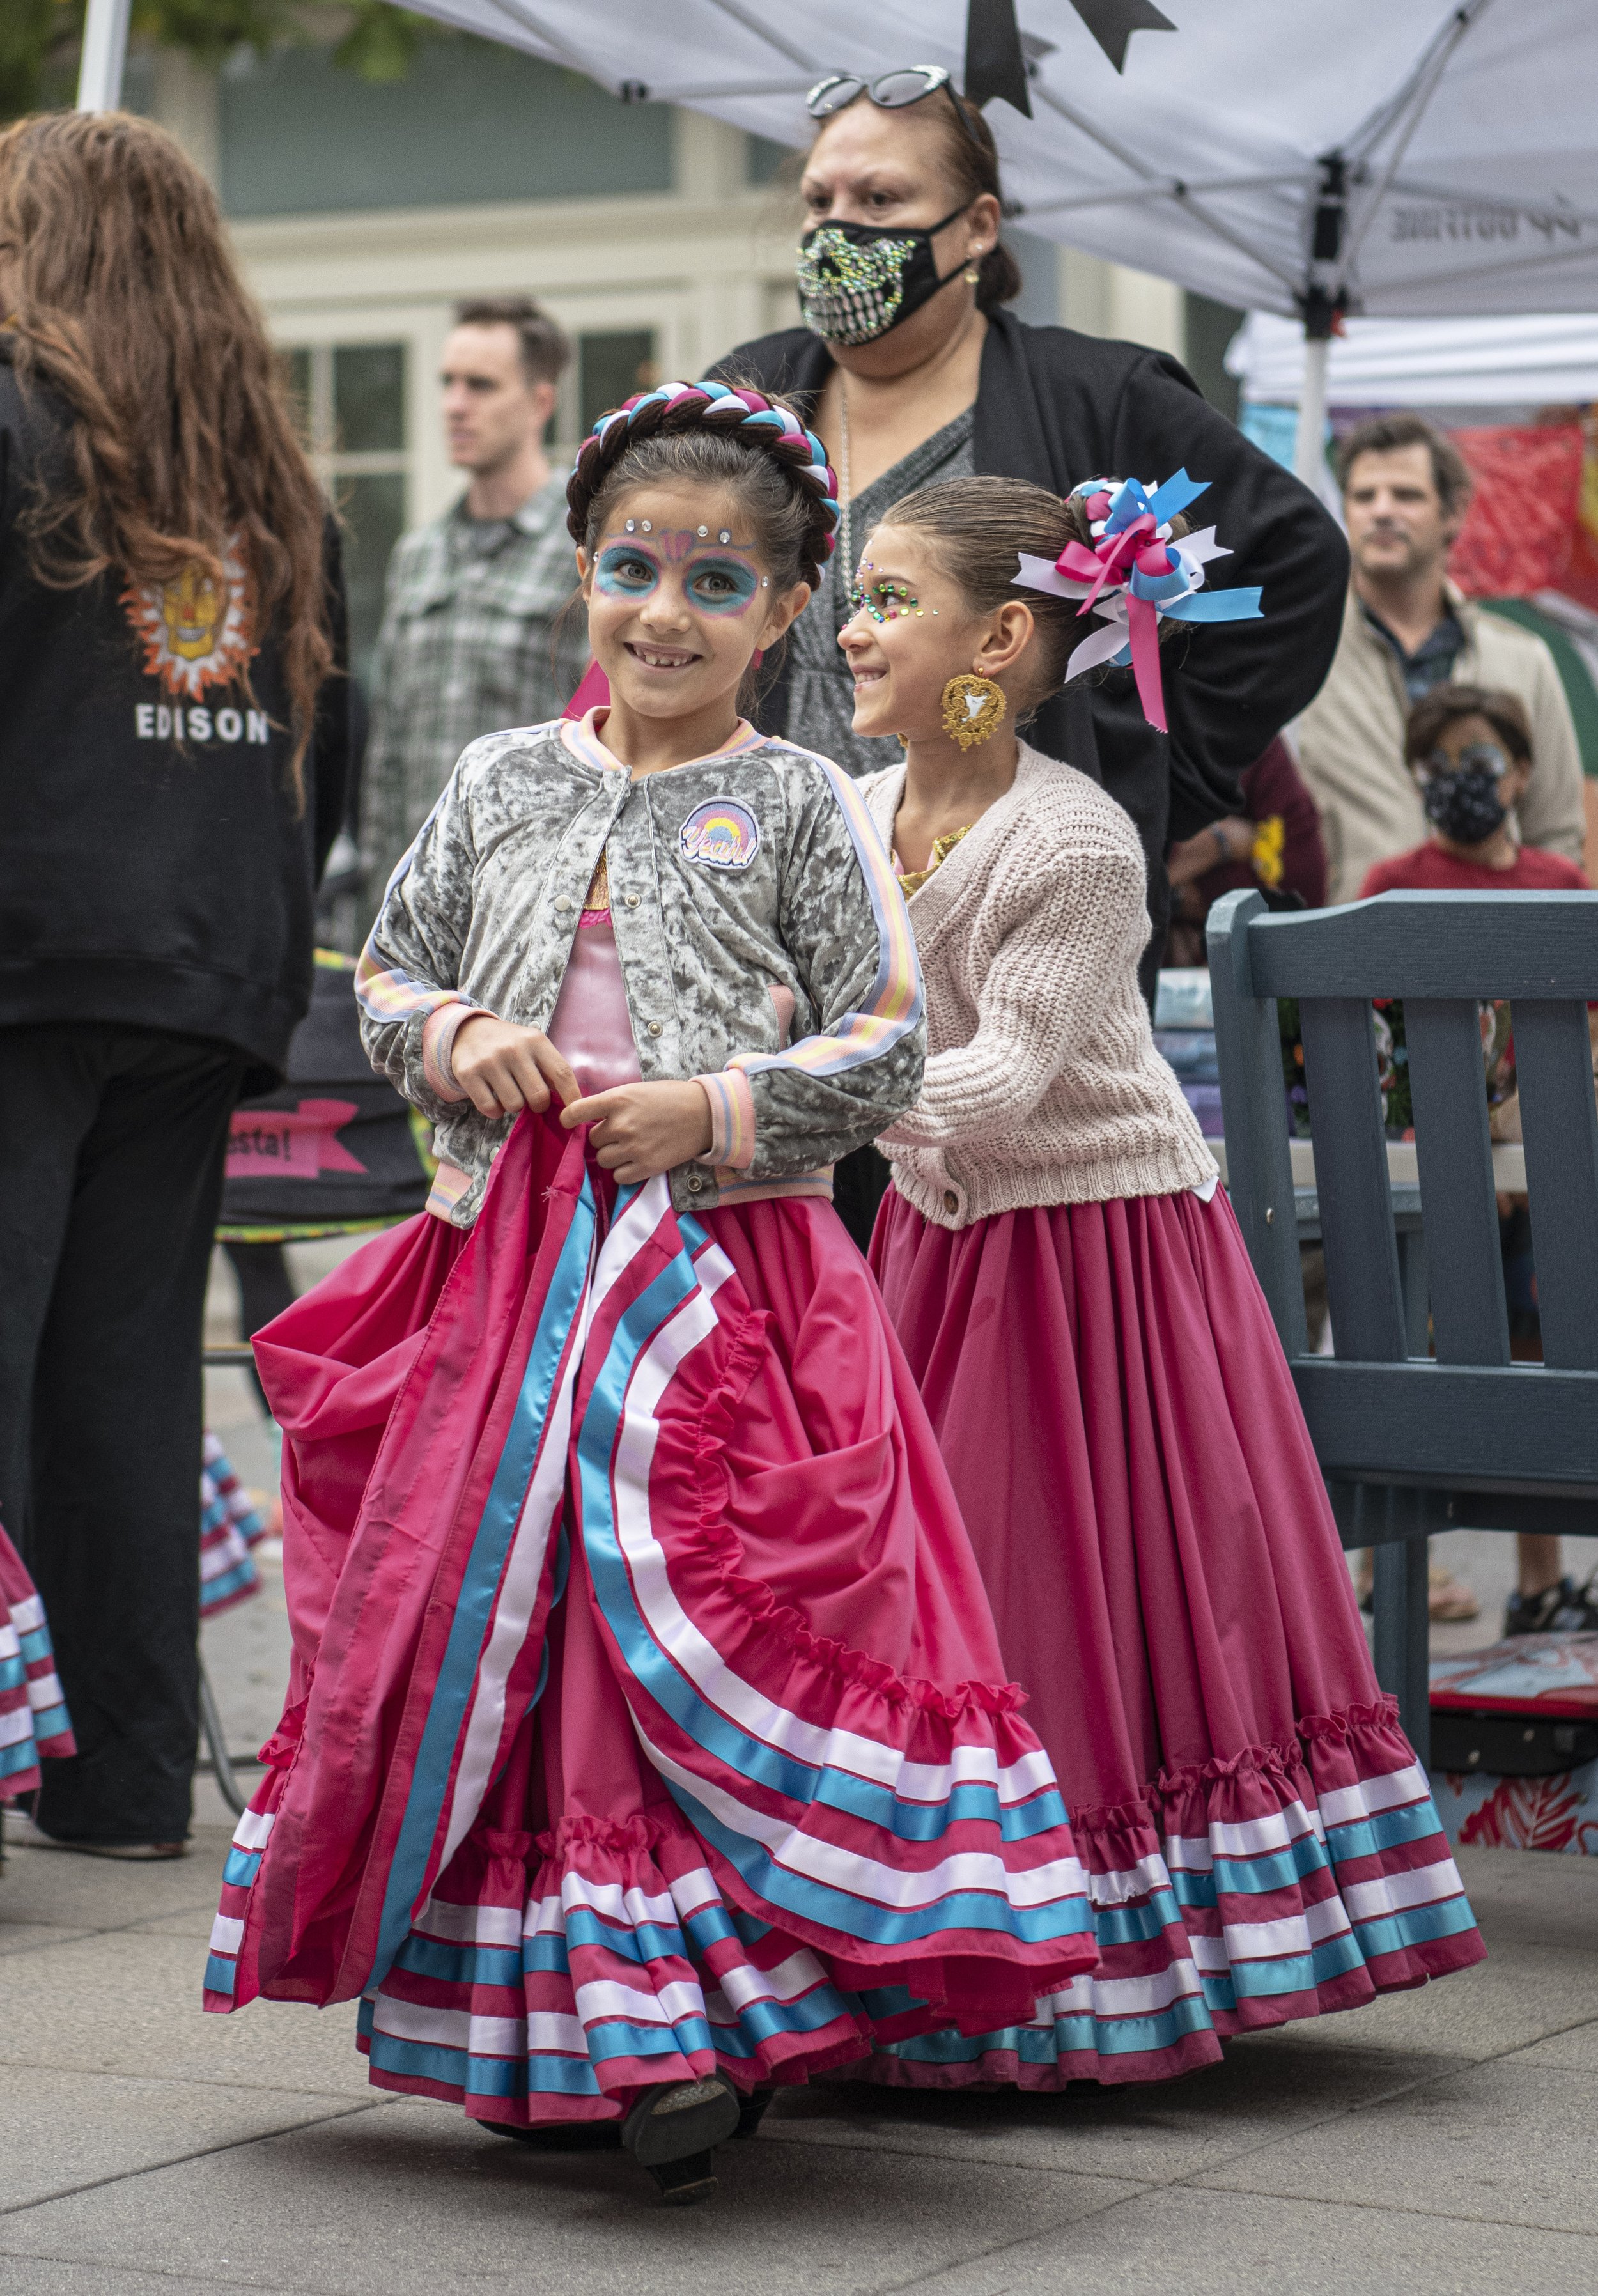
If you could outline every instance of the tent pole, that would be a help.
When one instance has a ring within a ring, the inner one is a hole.
[[[1331,345],[1329,337],[1307,334],[1304,346],[1305,359],[1295,450],[1294,468],[1296,475],[1319,495],[1323,488],[1325,476],[1323,439],[1327,397],[1328,365]]]
[[[89,0],[82,43],[77,110],[97,112],[121,108],[131,0]]]

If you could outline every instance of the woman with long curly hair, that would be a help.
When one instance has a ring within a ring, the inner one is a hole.
[[[50,1613],[79,1752],[48,1768],[37,1816],[45,1835],[66,1846],[120,1854],[176,1854],[187,1833],[197,1723],[196,1475],[201,1451],[201,1313],[231,1111],[241,1094],[275,1085],[310,992],[314,879],[340,819],[347,767],[343,598],[335,531],[295,429],[262,320],[234,270],[215,194],[168,135],[116,113],[33,116],[0,135],[0,1513],[17,1534]]]

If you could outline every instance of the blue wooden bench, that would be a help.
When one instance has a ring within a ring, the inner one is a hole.
[[[1395,893],[1335,910],[1270,915],[1256,891],[1228,894],[1211,910],[1208,933],[1230,1194],[1291,1366],[1345,1546],[1375,1547],[1375,1665],[1422,1760],[1428,1751],[1426,1536],[1461,1525],[1590,1537],[1598,1527],[1598,1125],[1586,1004],[1598,998],[1598,893]],[[1511,998],[1545,1361],[1512,1364],[1476,1001]],[[1411,1283],[1407,1320],[1383,1127],[1371,999],[1404,999],[1432,1353]],[[1335,1357],[1308,1355],[1275,999],[1299,998]]]

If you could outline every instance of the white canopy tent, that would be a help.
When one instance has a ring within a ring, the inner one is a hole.
[[[1594,402],[1598,399],[1598,316],[1560,314],[1522,317],[1493,316],[1466,319],[1351,319],[1330,345],[1326,388],[1328,404],[1348,406],[1503,406]],[[1227,349],[1225,363],[1249,399],[1296,406],[1301,399],[1306,361],[1302,326],[1274,314],[1251,313]]]
[[[1311,343],[1299,430],[1301,469],[1319,455],[1332,311],[1404,317],[1598,309],[1598,0],[1168,0],[1174,29],[1135,32],[1119,74],[1085,20],[1159,15],[1122,0],[1019,0],[1020,28],[1031,66],[1029,119],[999,102],[991,114],[1028,229],[1236,305],[1300,319]],[[803,0],[781,11],[740,0],[417,0],[424,12],[582,72],[622,98],[684,103],[791,145],[805,139],[804,89],[827,70],[878,72],[912,62],[963,69],[968,0]],[[115,102],[128,0],[91,0],[81,101]]]

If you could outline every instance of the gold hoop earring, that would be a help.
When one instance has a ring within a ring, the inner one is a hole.
[[[1004,720],[1007,707],[1004,693],[996,682],[975,673],[957,675],[947,682],[941,695],[943,728],[947,735],[957,742],[963,751],[987,741]]]

